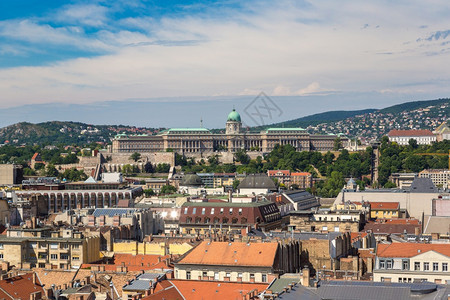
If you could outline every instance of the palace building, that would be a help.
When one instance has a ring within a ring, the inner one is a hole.
[[[255,151],[265,153],[272,151],[277,144],[284,145],[290,144],[299,151],[326,151],[333,150],[336,135],[311,135],[305,130],[301,128],[269,128],[257,133],[248,132],[243,130],[240,114],[234,109],[229,113],[226,124],[225,134],[216,134],[205,128],[173,128],[163,131],[156,135],[130,135],[120,134],[115,137],[112,143],[112,153],[119,153],[150,152],[164,152],[171,149],[180,154],[210,153],[218,151],[227,151],[233,153],[241,149],[248,151]],[[345,147],[348,142],[348,138],[341,138],[342,145]]]

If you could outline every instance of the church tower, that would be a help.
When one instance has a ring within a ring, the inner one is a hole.
[[[236,110],[234,108],[233,111],[229,113],[226,124],[226,133],[227,135],[232,134],[239,134],[241,131],[242,124],[241,122],[241,118],[238,112],[234,111]]]

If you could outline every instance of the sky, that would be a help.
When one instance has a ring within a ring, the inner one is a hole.
[[[198,126],[200,118],[207,127],[222,127],[227,114],[233,107],[243,112],[262,91],[281,109],[270,121],[282,121],[320,112],[338,109],[380,108],[409,101],[445,98],[450,96],[450,4],[448,0],[359,1],[355,0],[292,1],[286,0],[207,1],[147,0],[104,1],[0,0],[0,122],[2,126],[21,121],[73,120],[96,124],[125,124],[154,127]]]

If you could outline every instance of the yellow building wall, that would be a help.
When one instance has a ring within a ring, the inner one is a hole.
[[[161,242],[162,243],[150,243],[146,242],[142,243],[136,242],[117,242],[119,243],[114,243],[113,247],[113,251],[116,253],[132,254],[135,255],[139,254],[156,255],[177,254],[182,255],[194,247],[187,243],[170,243],[168,249],[169,247],[169,253],[165,253],[165,243]]]
[[[399,216],[399,212],[397,211],[376,210],[374,210],[372,211],[371,212],[371,218],[384,218],[388,219],[393,218],[398,218]]]

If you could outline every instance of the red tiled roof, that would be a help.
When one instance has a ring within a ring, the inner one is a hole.
[[[182,280],[167,280],[174,288],[169,287],[145,298],[143,300],[181,299],[195,300],[214,299],[242,299],[243,296],[256,289],[260,293],[267,289],[269,284],[249,283],[222,282],[206,281]],[[175,293],[174,289],[179,292],[179,294]]]
[[[372,210],[398,210],[399,208],[399,202],[370,202],[371,211]]]
[[[33,273],[28,273],[26,274],[20,275],[2,280],[0,280],[0,298],[5,299],[30,299],[30,294],[37,292],[41,292],[41,297],[45,296],[43,288],[40,281],[36,275],[36,285],[33,281]]]
[[[350,235],[351,235],[351,239],[352,241],[359,238],[362,238],[368,235],[368,233],[366,232],[351,232]]]
[[[430,251],[434,251],[446,256],[450,258],[450,246],[447,244],[432,244],[410,243],[393,243],[391,244],[379,244],[377,248],[377,256],[382,257],[413,257],[426,252]]]
[[[415,228],[421,228],[421,226],[417,220],[411,220],[411,223],[404,220],[399,221],[394,219],[389,219],[387,220],[383,220],[383,222],[378,221],[376,222],[368,222],[364,227],[363,231],[371,231],[375,234],[402,234],[406,231],[407,234],[415,234]]]
[[[178,291],[176,287],[172,285],[169,285],[171,286],[165,288],[158,291],[157,292],[155,288],[155,293],[146,297],[143,297],[142,300],[183,300],[188,298],[184,298],[182,294]],[[156,285],[158,286],[161,284],[159,283]]]
[[[36,159],[39,155],[40,154],[36,152],[32,157],[31,160],[36,160]]]
[[[433,136],[433,133],[429,130],[391,130],[388,134],[388,136],[392,137],[397,136],[401,137],[404,136],[408,137],[423,136]]]
[[[219,265],[234,266],[248,266],[271,267],[273,266],[278,247],[278,243],[250,243],[234,242],[230,243],[226,242],[208,242],[204,241],[190,252],[182,259],[177,264]]]
[[[115,253],[113,258],[113,262],[108,264],[95,264],[97,263],[89,264],[83,264],[81,268],[85,269],[94,266],[104,266],[106,271],[111,271],[115,272],[117,267],[122,265],[126,267],[128,271],[133,271],[150,270],[163,268],[167,269],[170,268],[164,261],[165,259],[170,257],[170,255],[163,256],[155,255],[140,255],[125,254]]]

